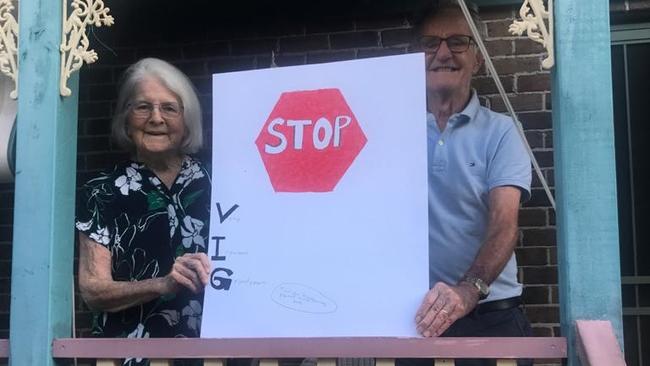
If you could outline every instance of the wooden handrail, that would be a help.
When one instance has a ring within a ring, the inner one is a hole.
[[[0,359],[4,358],[8,358],[9,354],[9,341],[6,339],[0,339]]]
[[[53,358],[91,358],[108,359],[130,357],[161,358],[197,358],[210,359],[233,358],[297,358],[302,357],[325,358],[454,358],[481,358],[514,359],[519,358],[558,359],[567,357],[567,346],[566,339],[562,337],[541,337],[521,338],[517,337],[471,338],[381,338],[283,338],[195,339],[164,338],[150,339],[99,338],[55,339],[53,343]]]
[[[610,321],[586,320],[578,320],[576,323],[577,345],[578,352],[582,365],[587,366],[625,366],[625,361]]]

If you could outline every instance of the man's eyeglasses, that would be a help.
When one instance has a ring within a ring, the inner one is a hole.
[[[143,101],[139,102],[131,103],[128,106],[131,111],[135,117],[142,119],[146,119],[150,118],[152,114],[155,107],[157,106],[160,113],[163,118],[170,119],[176,119],[180,117],[183,111],[183,107],[178,103],[173,102],[157,103],[153,103]]]
[[[470,45],[474,41],[471,36],[463,35],[452,35],[445,38],[426,35],[419,38],[418,43],[421,49],[426,53],[436,53],[439,49],[443,41],[446,42],[447,46],[452,53],[461,53],[467,51]]]

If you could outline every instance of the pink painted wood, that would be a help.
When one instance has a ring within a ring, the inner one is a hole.
[[[403,357],[422,358],[453,358],[466,357],[499,358],[503,359],[512,358],[567,358],[566,338],[557,337],[534,337],[532,338],[337,338],[301,338],[195,339],[162,338],[154,339],[102,339],[98,338],[72,339],[55,339],[53,343],[53,357],[58,358],[110,358],[133,357],[164,358],[232,358],[248,357],[259,358],[289,358],[304,357],[327,358],[345,357],[374,358],[399,358]]]
[[[611,324],[609,321],[584,320],[576,320],[578,347],[578,354],[583,366],[625,366],[625,361]]]
[[[9,352],[9,341],[5,339],[0,339],[0,359],[3,358],[8,358]]]

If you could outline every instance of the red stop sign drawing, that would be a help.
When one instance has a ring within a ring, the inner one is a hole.
[[[283,92],[263,126],[255,142],[270,178],[271,184],[276,192],[328,192],[333,190],[362,149],[367,140],[357,120],[338,88],[314,90]]]

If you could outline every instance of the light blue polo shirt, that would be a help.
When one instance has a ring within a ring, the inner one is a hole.
[[[470,101],[463,111],[451,116],[444,131],[440,132],[432,113],[427,114],[429,182],[429,238],[430,280],[431,286],[439,281],[454,285],[459,281],[471,265],[485,237],[487,230],[489,203],[489,190],[501,186],[517,186],[522,192],[522,202],[530,198],[531,170],[530,159],[511,118],[482,107],[474,90]],[[490,295],[485,301],[492,301],[520,295],[523,288],[518,281],[516,260],[513,254],[501,274],[491,285]]]

